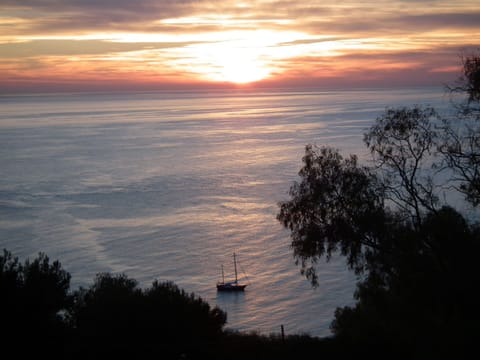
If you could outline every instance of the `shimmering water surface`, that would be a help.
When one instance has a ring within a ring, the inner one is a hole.
[[[72,94],[0,97],[0,248],[7,248],[22,259],[36,256],[39,250],[62,262],[63,267],[72,274],[72,288],[90,285],[98,272],[124,273],[138,280],[141,286],[149,286],[154,279],[172,281],[227,311],[229,328],[266,333],[278,332],[282,323],[287,333],[306,333],[327,337],[335,308],[353,303],[355,276],[346,269],[344,259],[338,258],[318,265],[319,287],[314,290],[300,274],[291,255],[289,233],[277,222],[278,202],[287,199],[289,188],[300,168],[305,145],[311,143],[332,145],[346,153],[356,153],[366,159],[366,152],[362,142],[363,133],[388,105],[439,104],[445,101],[441,89],[418,89],[412,90],[312,92],[287,91],[231,92]],[[217,294],[215,285],[221,276],[221,264],[225,264],[225,276],[233,277],[233,252],[238,253],[239,271],[248,286],[244,294]]]

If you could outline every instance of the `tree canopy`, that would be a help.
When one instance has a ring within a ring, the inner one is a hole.
[[[63,269],[59,261],[50,262],[49,257],[41,253],[34,260],[27,259],[23,264],[5,249],[0,258],[0,308],[3,328],[7,331],[3,338],[17,342],[22,341],[26,344],[39,343],[50,355],[62,358],[80,355],[87,358],[97,357],[100,353],[109,356],[116,355],[148,356],[153,355],[177,358],[183,353],[204,351],[207,345],[220,337],[226,322],[226,313],[217,307],[211,308],[209,304],[201,298],[180,289],[174,283],[154,281],[150,288],[143,289],[139,288],[136,280],[128,278],[125,274],[113,275],[109,273],[98,274],[90,287],[70,292],[70,274]],[[12,349],[15,356],[21,356],[23,349]]]
[[[317,287],[316,264],[320,258],[330,259],[333,254],[339,254],[346,257],[348,266],[359,274],[355,306],[337,309],[332,329],[336,335],[358,342],[379,341],[396,343],[401,342],[424,347],[443,341],[448,344],[470,340],[478,330],[478,316],[472,316],[475,305],[472,300],[475,269],[475,259],[480,241],[479,229],[441,198],[443,192],[456,190],[474,207],[480,204],[480,138],[479,93],[480,55],[473,55],[463,60],[464,71],[455,90],[464,95],[456,109],[456,117],[441,116],[434,108],[417,106],[386,109],[364,136],[364,141],[372,156],[371,161],[361,165],[355,155],[344,158],[339,151],[330,147],[307,146],[299,174],[300,180],[291,186],[289,199],[279,204],[278,220],[290,230],[294,257],[301,266],[301,272]]]
[[[217,307],[212,307],[200,297],[186,292],[173,283],[154,281],[150,287],[139,288],[137,281],[123,274],[99,273],[91,285],[71,292],[68,287],[70,276],[57,261],[51,263],[43,252],[31,262],[28,258],[23,264],[6,249],[0,258],[0,310],[3,332],[2,355],[7,358],[20,358],[48,354],[49,359],[146,358],[177,359],[244,359],[248,358],[273,359],[296,359],[300,357],[308,357],[320,350],[324,354],[336,355],[342,351],[341,345],[329,339],[319,339],[304,335],[288,335],[284,337],[273,334],[269,336],[225,330],[226,313]]]
[[[218,334],[226,322],[226,314],[217,307],[211,309],[209,304],[193,294],[189,294],[178,288],[173,282],[162,282],[154,281],[150,288],[142,289],[138,288],[136,281],[123,274],[115,275],[107,273],[97,274],[93,285],[88,289],[81,289],[75,292],[75,304],[72,311],[75,327],[82,333],[92,335],[141,335],[148,338],[151,333],[166,341],[178,338],[190,341]]]
[[[18,332],[25,334],[37,334],[40,328],[42,333],[55,333],[61,326],[60,310],[67,308],[71,302],[69,295],[70,274],[63,269],[59,261],[50,262],[48,256],[43,253],[39,253],[38,257],[31,261],[27,259],[22,265],[9,251],[4,250],[0,260],[0,304],[2,315],[2,323],[14,334]]]

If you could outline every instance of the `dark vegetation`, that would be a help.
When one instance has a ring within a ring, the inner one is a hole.
[[[457,191],[473,209],[480,205],[480,59],[476,54],[463,58],[464,73],[450,90],[465,100],[455,99],[455,117],[445,118],[429,107],[387,109],[365,135],[365,143],[373,155],[370,166],[360,165],[356,156],[343,157],[335,148],[307,146],[299,181],[292,186],[289,200],[280,204],[279,220],[291,231],[293,252],[305,276],[317,286],[316,265],[320,258],[339,254],[346,257],[348,266],[358,274],[355,306],[337,309],[331,326],[334,337],[323,339],[302,335],[289,336],[246,334],[224,330],[227,314],[169,282],[161,283],[154,281],[151,287],[143,289],[125,275],[98,274],[91,287],[70,291],[70,274],[41,252],[35,260],[21,263],[6,250],[0,256],[0,302],[2,331],[2,355],[22,358],[31,353],[61,359],[120,358],[143,358],[270,359],[378,357],[387,358],[406,358],[461,357],[473,350],[480,332],[476,293],[480,227],[447,203],[442,193]]]
[[[153,358],[174,359],[290,359],[302,354],[306,356],[316,349],[323,342],[325,349],[333,349],[330,341],[324,341],[305,335],[286,336],[283,340],[280,335],[262,336],[254,333],[246,334],[225,330],[226,313],[216,307],[212,309],[209,304],[193,294],[186,293],[171,282],[162,283],[154,281],[151,287],[144,289],[139,288],[136,281],[123,274],[115,275],[107,273],[99,274],[90,287],[70,292],[70,276],[56,260],[52,264],[44,253],[32,261],[27,260],[22,264],[5,249],[0,258],[0,297],[3,355],[20,358],[35,354],[48,354],[48,358],[71,359]]]
[[[278,218],[291,232],[293,252],[303,272],[315,287],[317,283],[315,268],[319,258],[340,254],[346,257],[348,266],[358,274],[355,306],[337,309],[331,328],[336,338],[354,349],[371,345],[371,353],[386,351],[389,357],[400,354],[409,358],[467,354],[476,343],[480,333],[480,320],[475,292],[478,281],[477,258],[480,248],[480,227],[447,202],[447,196],[457,193],[457,197],[464,200],[463,208],[475,209],[480,203],[480,55],[473,54],[463,58],[463,73],[456,85],[450,88],[455,116],[442,118],[433,107],[388,108],[363,137],[373,158],[368,166],[360,165],[356,156],[345,158],[334,148],[307,146],[299,181],[290,188],[290,200],[281,203]]]

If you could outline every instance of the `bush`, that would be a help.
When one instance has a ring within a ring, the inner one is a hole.
[[[160,283],[156,280],[149,289],[142,290],[137,287],[137,282],[124,275],[113,275],[106,273],[97,275],[93,285],[88,289],[80,289],[75,294],[75,304],[71,312],[71,319],[78,334],[80,348],[87,354],[103,352],[123,354],[133,350],[137,357],[139,354],[148,355],[176,356],[187,353],[206,351],[209,345],[216,342],[226,321],[226,314],[216,307],[211,309],[209,304],[193,294],[189,294],[170,282]]]
[[[31,262],[28,258],[23,265],[5,249],[0,259],[0,306],[2,314],[2,325],[9,329],[9,335],[13,337],[56,335],[63,327],[63,319],[60,313],[69,307],[71,300],[69,294],[70,274],[62,269],[60,262],[56,261],[50,264],[48,256],[40,252],[38,257]]]

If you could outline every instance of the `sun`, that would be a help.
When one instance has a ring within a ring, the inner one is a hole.
[[[219,82],[229,82],[239,84],[244,84],[262,80],[268,78],[273,72],[271,57],[268,52],[269,48],[268,44],[265,44],[265,40],[259,41],[258,33],[250,33],[231,34],[232,39],[223,39],[189,46],[187,50],[189,60],[188,69],[193,72],[197,73],[204,80]],[[257,38],[253,37],[257,34]]]
[[[270,74],[271,71],[268,67],[265,62],[261,60],[259,55],[246,48],[238,48],[234,49],[227,49],[216,57],[212,62],[212,67],[211,71],[208,75],[212,80],[230,82],[240,84],[245,84],[261,80],[267,78]]]
[[[255,82],[275,77],[285,71],[283,64],[284,60],[299,55],[299,49],[285,44],[294,44],[300,39],[304,39],[309,36],[299,32],[268,30],[235,30],[237,31],[217,32],[202,35],[198,35],[196,41],[180,48],[163,50],[176,58],[171,64],[172,68],[203,81],[226,82],[244,84]]]

